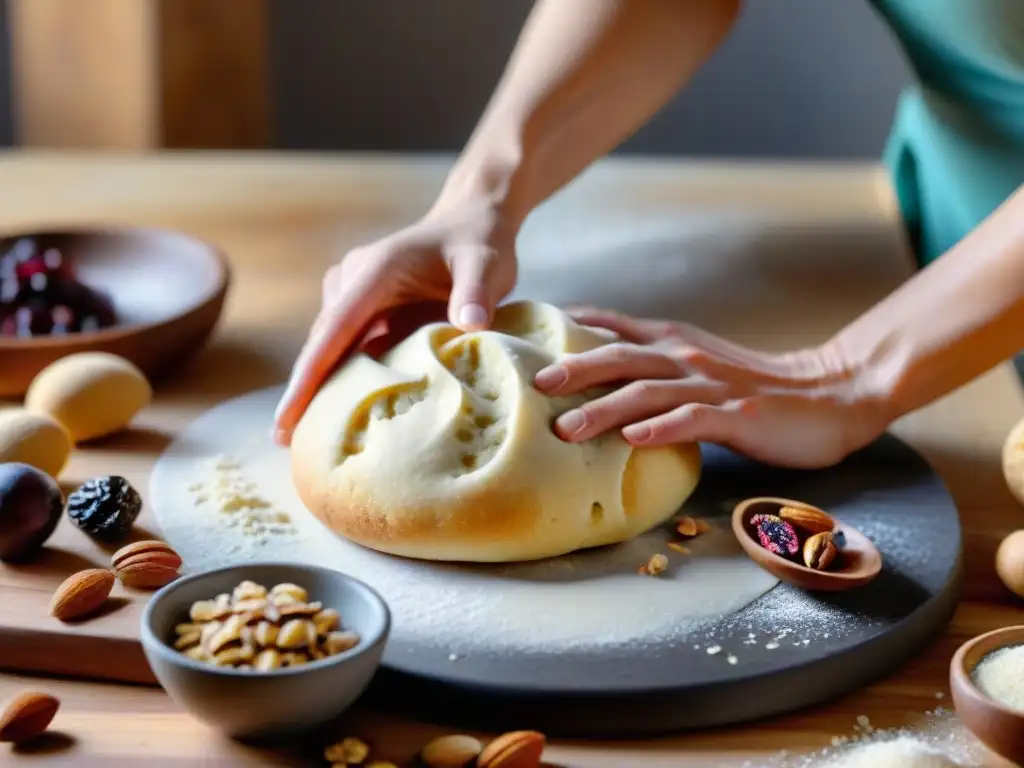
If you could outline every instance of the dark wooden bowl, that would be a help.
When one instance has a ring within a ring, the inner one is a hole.
[[[950,665],[950,683],[953,702],[959,719],[984,745],[997,754],[1015,764],[1024,764],[1024,713],[1005,706],[987,696],[973,683],[972,676],[974,668],[987,654],[1002,647],[1024,643],[1024,626],[1012,626],[999,629],[974,637],[963,644],[954,655]]]
[[[122,356],[139,366],[150,379],[155,379],[206,342],[222,312],[231,277],[228,261],[217,248],[187,235],[166,229],[116,228],[40,230],[5,234],[0,246],[5,249],[12,240],[23,237],[43,238],[72,260],[81,282],[108,295],[120,320],[117,325],[95,331],[48,337],[0,338],[0,398],[15,398],[23,396],[33,378],[45,367],[68,354],[90,351],[104,351]]]
[[[757,497],[742,501],[734,510],[732,517],[733,531],[744,551],[760,566],[781,580],[810,591],[843,591],[863,586],[875,578],[881,570],[882,560],[881,554],[871,541],[855,528],[830,515],[835,522],[834,532],[841,532],[845,537],[845,545],[838,556],[842,560],[835,570],[819,571],[772,553],[761,546],[750,524],[750,519],[757,513],[776,514],[781,507],[788,505],[795,506],[814,507],[806,502],[774,497]]]

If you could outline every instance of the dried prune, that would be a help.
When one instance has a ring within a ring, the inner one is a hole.
[[[122,540],[128,533],[141,511],[142,503],[140,495],[125,478],[116,475],[96,478],[87,481],[68,496],[66,507],[69,519],[82,530],[101,541],[114,542]]]

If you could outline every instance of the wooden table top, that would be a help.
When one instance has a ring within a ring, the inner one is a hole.
[[[522,273],[518,295],[550,301],[587,300],[631,311],[685,318],[741,341],[779,348],[823,338],[911,274],[891,191],[879,166],[722,163],[622,159],[602,162],[530,219],[520,241]],[[183,153],[158,157],[54,155],[11,152],[0,156],[0,230],[54,223],[111,222],[179,227],[224,247],[235,270],[235,282],[216,339],[172,378],[158,385],[156,403],[140,418],[144,425],[171,433],[223,399],[284,381],[318,305],[321,272],[347,248],[414,219],[431,202],[451,158]],[[553,742],[546,756],[552,764],[576,767],[730,765],[770,758],[780,750],[807,752],[826,747],[836,735],[849,735],[862,714],[878,729],[926,722],[926,712],[946,703],[948,662],[956,647],[971,635],[1020,621],[1019,607],[1004,592],[993,571],[994,548],[1024,517],[1003,483],[999,458],[1002,440],[1024,412],[1024,397],[1012,368],[1006,364],[947,398],[900,421],[892,430],[926,456],[947,483],[961,510],[968,584],[952,626],[898,673],[816,710],[708,733],[632,742]],[[158,689],[0,674],[0,696],[27,685],[53,692],[64,702],[53,727],[60,735],[32,750],[0,750],[3,764],[192,766],[304,765],[302,758],[283,752],[265,752],[231,742],[191,720]],[[382,757],[406,761],[429,736],[448,730],[357,709],[348,730],[379,745]],[[75,478],[108,471],[112,454],[142,476],[158,455],[159,445],[101,446],[77,452],[67,470]],[[581,280],[550,280],[553,258],[580,270]]]

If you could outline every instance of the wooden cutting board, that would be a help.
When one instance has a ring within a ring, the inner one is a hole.
[[[111,555],[120,545],[102,546],[76,527],[65,514],[40,556],[27,565],[0,564],[0,657],[4,669],[140,683],[156,683],[143,654],[138,631],[141,615],[151,592],[127,589],[118,581],[105,606],[91,618],[65,623],[49,615],[50,598],[60,583],[73,573],[88,568],[109,568]],[[118,474],[125,477],[147,500],[148,470],[166,442],[164,435],[141,418],[136,426],[96,446],[78,449],[60,480],[65,494],[84,481],[99,474]],[[146,504],[126,542],[161,537]]]

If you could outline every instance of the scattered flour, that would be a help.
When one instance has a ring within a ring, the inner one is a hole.
[[[955,768],[961,764],[950,759],[937,749],[911,736],[904,735],[891,740],[874,742],[860,746],[825,763],[823,768]]]
[[[260,544],[257,556],[266,561],[298,560],[339,568],[379,590],[393,612],[392,646],[397,653],[405,645],[436,649],[442,659],[454,654],[463,659],[483,652],[546,657],[593,648],[656,652],[664,647],[694,641],[692,634],[737,612],[776,586],[779,581],[750,561],[733,538],[726,515],[710,520],[713,529],[690,543],[691,555],[672,553],[666,545],[674,537],[670,525],[621,545],[539,562],[501,565],[468,565],[425,562],[386,555],[358,546],[328,531],[305,509],[292,486],[288,452],[272,443],[267,432],[280,391],[275,387],[238,398],[207,412],[183,431],[158,461],[150,483],[153,508],[166,539],[184,558],[186,570],[214,568],[253,560],[252,538]],[[669,553],[669,567],[657,578],[639,577],[635,570],[655,553]],[[295,534],[279,535],[263,514],[285,513]],[[226,495],[210,496],[210,460],[214,460],[214,489],[227,488]],[[733,650],[720,656],[723,667],[731,654],[742,663],[744,655]],[[207,495],[209,500],[198,505],[191,494]],[[243,521],[233,527],[222,523],[225,517]]]
[[[793,755],[791,751],[781,752],[769,759],[758,762],[747,761],[741,768],[981,768],[989,757],[987,751],[963,726],[952,711],[941,707],[925,713],[923,718],[912,727],[888,729],[875,729],[864,714],[857,718],[850,735],[835,736],[832,740],[832,746],[810,754]]]
[[[195,473],[201,479],[187,487],[193,495],[192,501],[196,508],[206,511],[212,509],[221,515],[220,522],[228,528],[238,528],[245,536],[258,538],[261,544],[268,535],[295,534],[296,530],[290,514],[277,508],[259,493],[259,487],[242,472],[242,467],[237,459],[220,454],[216,456]]]

